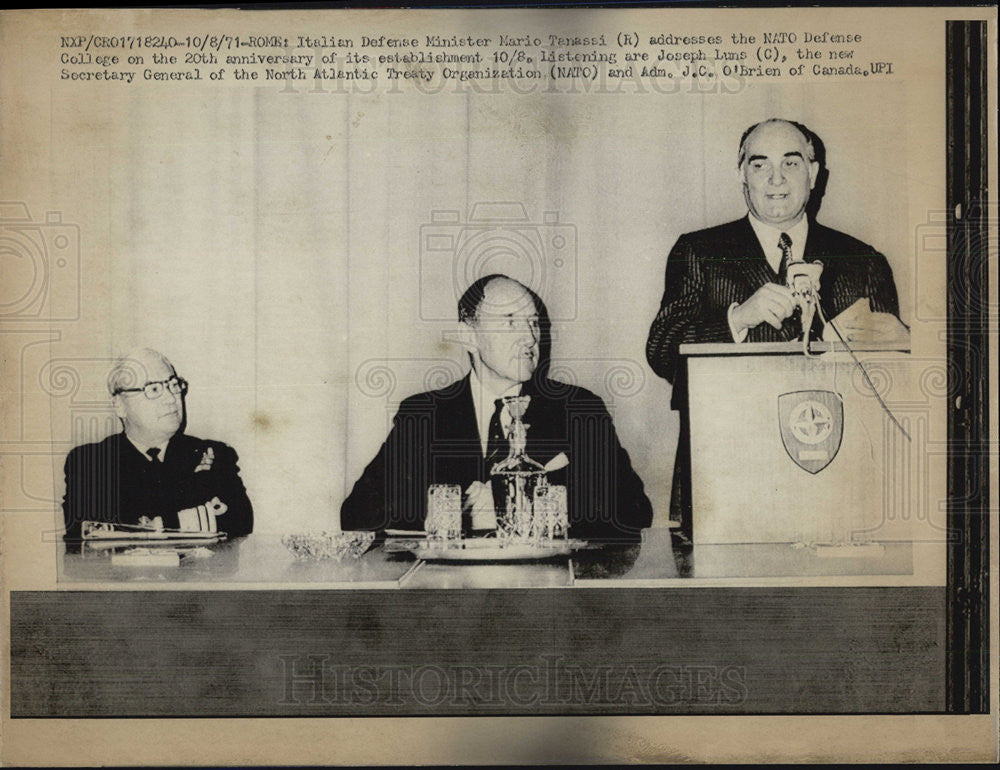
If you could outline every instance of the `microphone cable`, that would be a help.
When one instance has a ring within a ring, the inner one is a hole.
[[[841,342],[847,350],[862,373],[865,380],[872,391],[881,407],[907,440],[912,442],[912,438],[886,404],[875,386],[868,373],[845,338],[835,324],[827,320],[815,293],[813,297],[814,304],[822,322],[832,328]],[[808,343],[808,331],[804,331],[804,337]]]

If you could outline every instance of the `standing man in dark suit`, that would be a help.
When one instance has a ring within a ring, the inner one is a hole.
[[[641,529],[651,524],[652,510],[642,484],[616,434],[610,415],[600,397],[584,389],[548,379],[549,319],[541,299],[523,285],[503,275],[489,275],[473,283],[458,302],[462,341],[469,351],[472,370],[466,377],[442,389],[418,394],[402,401],[388,438],[355,485],[341,508],[341,523],[344,530],[423,529],[429,484],[460,484],[463,494],[463,529],[481,531],[497,528],[489,476],[494,464],[508,455],[511,418],[502,397],[521,394],[530,398],[523,420],[528,426],[526,450],[528,456],[547,467],[549,483],[566,485],[571,537],[635,541]]]
[[[108,376],[108,389],[124,430],[99,442],[74,448],[65,462],[66,492],[63,503],[66,539],[80,538],[82,521],[148,526],[185,531],[225,532],[230,537],[248,534],[253,530],[253,510],[239,475],[236,452],[224,443],[200,439],[184,434],[186,381],[177,376],[173,366],[160,352],[142,348],[118,360]]]
[[[681,426],[671,501],[671,515],[689,534],[691,518],[690,479],[690,429],[687,412],[686,372],[678,349],[683,343],[793,341],[802,334],[800,309],[785,282],[788,263],[822,261],[819,296],[823,315],[834,322],[845,338],[895,339],[908,333],[898,318],[898,298],[890,267],[884,256],[870,246],[850,236],[819,224],[806,213],[810,197],[823,170],[815,155],[819,139],[802,124],[773,118],[746,129],[739,144],[738,167],[749,214],[739,220],[680,236],[667,259],[664,295],[647,340],[647,359],[653,370],[673,384],[671,407],[680,411]],[[808,332],[812,338],[823,333],[817,316]]]

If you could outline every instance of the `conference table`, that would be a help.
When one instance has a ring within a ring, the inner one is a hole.
[[[940,711],[946,702],[945,586],[913,585],[920,547],[900,543],[846,547],[850,554],[802,544],[684,545],[669,529],[649,529],[640,543],[583,549],[544,560],[500,563],[432,561],[378,540],[358,559],[297,561],[277,534],[263,533],[195,549],[171,563],[129,559],[128,547],[115,550],[60,543],[58,590],[11,592],[12,712],[21,717],[260,717],[541,715],[850,713]],[[465,695],[470,678],[496,689]]]
[[[639,544],[590,544],[569,554],[545,559],[501,562],[462,562],[417,558],[412,552],[395,547],[393,538],[379,539],[359,558],[299,560],[285,547],[279,534],[261,533],[204,546],[182,549],[165,549],[160,553],[179,552],[176,558],[123,559],[136,545],[112,547],[78,543],[60,543],[58,581],[67,583],[230,584],[260,587],[346,589],[529,588],[640,586],[681,586],[702,582],[791,578],[820,579],[871,575],[904,576],[913,572],[913,552],[910,543],[889,543],[828,549],[802,544],[777,543],[694,545],[684,543],[667,528],[646,529]]]

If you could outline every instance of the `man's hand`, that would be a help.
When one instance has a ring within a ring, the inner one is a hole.
[[[218,497],[213,497],[210,501],[192,508],[182,510],[178,512],[179,527],[182,531],[201,532],[217,532],[216,517],[222,515],[227,512],[228,508]]]
[[[473,481],[465,492],[463,508],[464,511],[471,511],[471,530],[487,530],[496,529],[497,523],[491,486],[481,481]]]
[[[762,323],[767,323],[777,330],[781,328],[783,320],[792,315],[797,303],[788,287],[773,283],[762,285],[748,300],[732,309],[731,321],[737,333],[741,333],[744,329],[751,329]]]

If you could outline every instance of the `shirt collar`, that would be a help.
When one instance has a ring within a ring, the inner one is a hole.
[[[486,454],[489,430],[489,425],[495,410],[494,402],[501,397],[520,395],[524,383],[516,383],[500,393],[492,393],[478,376],[476,370],[472,367],[469,380],[470,387],[482,450],[484,455]],[[508,409],[504,408],[501,413],[501,423],[506,433],[511,420]]]
[[[126,432],[125,436],[129,441],[147,461],[152,461],[150,456],[148,454],[148,450],[156,448],[160,449],[158,457],[160,462],[164,461],[168,445],[170,440],[169,439],[161,444],[142,445],[134,440]]]
[[[801,261],[804,255],[806,240],[808,236],[808,216],[804,215],[794,226],[784,229],[759,220],[753,213],[749,212],[749,222],[769,262],[775,261],[772,266],[776,271],[781,259],[781,252],[778,243],[781,233],[786,233],[791,240],[793,261]]]

